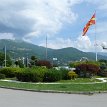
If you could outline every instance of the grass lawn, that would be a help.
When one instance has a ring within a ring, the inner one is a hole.
[[[91,78],[77,78],[73,80],[62,80],[57,82],[60,83],[58,82],[63,83],[89,83],[92,82],[90,83],[95,82],[100,82],[102,81],[94,78],[89,79]]]
[[[69,92],[67,91],[72,92],[72,91],[77,92],[82,92],[80,91],[84,92],[82,91],[87,92],[88,92],[92,91],[90,92],[99,91],[107,91],[107,83],[93,83],[98,80],[95,79],[93,80],[88,79],[90,80],[86,79],[79,79],[75,80],[71,80],[63,81],[58,82],[62,84],[41,84],[43,83],[38,84],[34,83],[36,84],[28,83],[22,83],[12,82],[0,81],[0,87],[4,87],[2,86],[10,88],[12,87],[15,88],[26,89],[40,91],[45,90],[49,90],[54,91],[52,90],[58,91],[62,91]],[[82,83],[88,83],[86,84],[80,84]],[[92,83],[89,82],[92,81]]]

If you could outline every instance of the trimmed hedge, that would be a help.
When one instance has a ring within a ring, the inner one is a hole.
[[[16,76],[17,80],[25,82],[53,82],[58,81],[62,79],[65,80],[69,79],[68,73],[69,71],[65,69],[55,70],[57,69],[48,69],[45,67],[34,67],[30,68],[23,68],[19,70],[21,71],[16,72]]]
[[[36,82],[37,80],[37,74],[34,72],[27,70],[29,69],[24,69],[20,72],[16,72],[16,76],[17,80],[25,82]]]
[[[25,82],[42,82],[43,80],[44,75],[47,70],[47,68],[41,67],[35,67],[31,68],[25,68],[21,69],[21,71],[16,72],[16,76],[17,80]]]
[[[5,74],[1,74],[0,72],[0,79],[5,79]]]
[[[69,78],[68,74],[69,70],[62,68],[61,67],[60,71],[62,79],[63,80],[68,80]]]
[[[7,68],[2,68],[0,69],[0,73],[5,75],[7,79],[8,78],[12,78],[15,77],[15,71],[16,71],[20,68],[15,68],[5,67]]]
[[[45,73],[44,78],[44,80],[42,81],[47,82],[53,82],[61,80],[61,72],[58,70],[54,69],[50,69]]]

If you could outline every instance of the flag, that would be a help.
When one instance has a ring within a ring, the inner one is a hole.
[[[85,36],[85,35],[88,30],[90,26],[96,23],[95,18],[95,12],[92,17],[88,22],[86,25],[83,30],[83,35],[81,36]]]

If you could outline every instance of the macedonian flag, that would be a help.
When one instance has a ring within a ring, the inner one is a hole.
[[[83,35],[81,36],[85,36],[85,35],[88,30],[90,26],[96,23],[95,18],[95,12],[94,14],[91,19],[90,19],[86,25],[83,30]]]

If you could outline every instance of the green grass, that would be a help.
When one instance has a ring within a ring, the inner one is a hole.
[[[60,83],[89,83],[92,82],[90,83],[95,82],[100,82],[102,81],[94,78],[88,79],[90,78],[75,78],[77,79],[72,80],[74,79],[68,80],[62,80],[57,82]]]
[[[54,91],[52,90],[59,91],[66,91],[67,92],[68,91],[73,92],[71,91],[75,92],[79,92],[77,91],[82,92],[80,91],[84,92],[82,91],[86,92],[90,92],[91,90],[91,92],[98,91],[107,91],[107,83],[100,83],[86,84],[71,84],[73,83],[69,84],[38,84],[24,83],[20,83],[10,82],[0,81],[0,87],[4,86],[5,87],[12,88],[13,87],[14,88],[27,89],[39,91],[46,90],[50,90]]]

